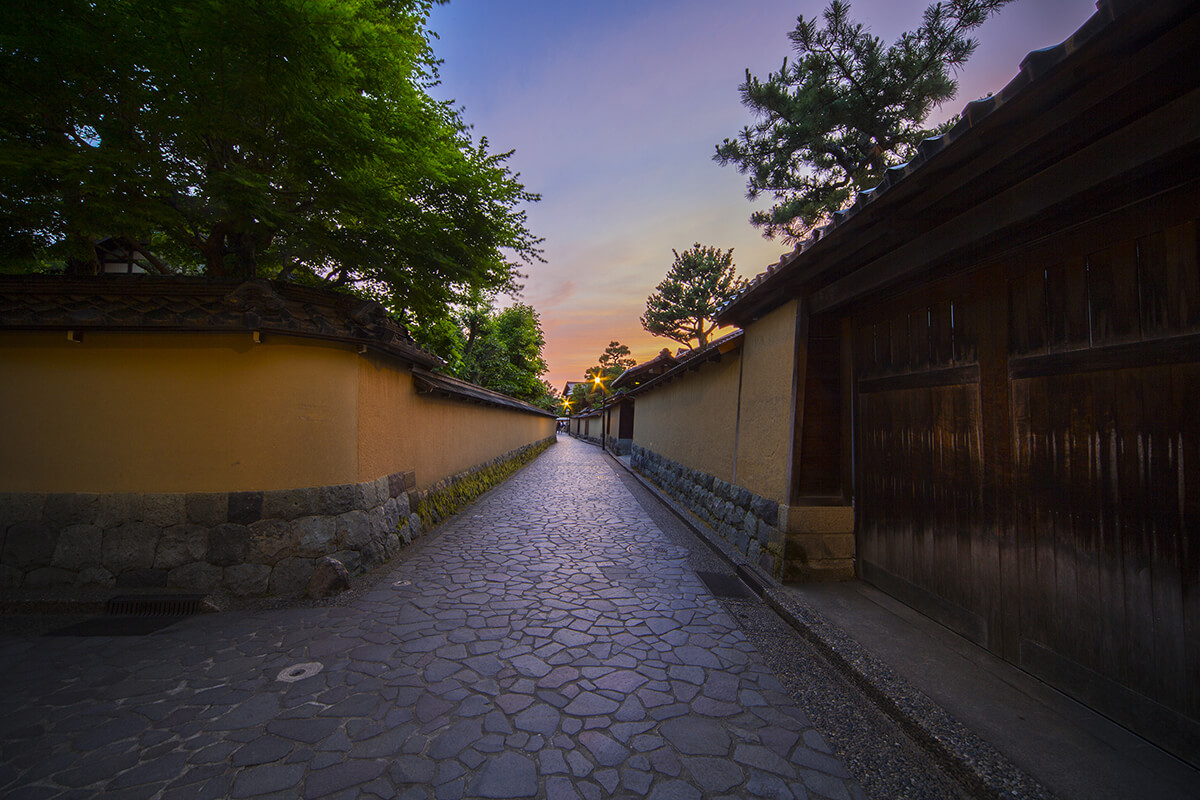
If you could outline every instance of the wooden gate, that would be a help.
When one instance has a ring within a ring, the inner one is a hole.
[[[860,567],[863,577],[1017,664],[1197,762],[1200,756],[1200,250],[1195,220],[1078,255],[1001,264],[859,313],[854,319],[856,505]]]

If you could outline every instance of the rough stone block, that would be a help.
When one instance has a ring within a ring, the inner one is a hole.
[[[205,559],[210,564],[227,567],[245,562],[247,557],[250,532],[247,526],[238,524],[226,523],[212,528],[209,533],[207,553]]]
[[[25,572],[40,567],[51,566],[59,534],[58,529],[34,522],[23,522],[8,526],[4,539],[2,562]]]
[[[334,518],[325,516],[312,516],[296,520],[294,524],[294,531],[297,538],[297,555],[303,556],[314,557],[325,555],[333,550],[336,528]]]
[[[189,493],[186,497],[186,505],[187,521],[191,523],[211,527],[222,524],[228,521],[228,493]]]
[[[166,570],[145,569],[140,568],[123,571],[116,576],[116,587],[121,588],[160,588],[166,586],[168,574]]]
[[[79,572],[76,577],[75,585],[81,587],[97,587],[110,588],[116,585],[115,578],[109,570],[99,566],[92,566],[84,569]]]
[[[10,525],[23,522],[40,522],[46,495],[41,493],[6,492],[0,494],[0,528]]]
[[[384,475],[374,480],[375,490],[379,505],[387,501],[392,496],[390,492],[390,479],[388,475]]]
[[[755,494],[752,499],[750,507],[754,514],[769,525],[777,525],[778,521],[778,503]]]
[[[187,520],[186,495],[181,493],[148,493],[143,496],[143,503],[142,520],[150,524],[156,525],[164,528],[185,523]]]
[[[249,526],[250,533],[246,560],[251,563],[274,564],[282,558],[290,555],[296,550],[297,542],[293,523],[280,519],[263,519]]]
[[[374,481],[362,482],[354,485],[355,497],[354,504],[356,509],[363,510],[374,508],[380,504],[377,488]]]
[[[370,537],[373,542],[380,543],[384,537],[394,534],[396,525],[396,518],[387,514],[384,508],[380,507],[366,513],[370,528]]]
[[[343,563],[333,558],[326,556],[317,561],[307,587],[307,593],[312,597],[318,598],[331,596],[350,588],[349,572]]]
[[[315,568],[316,559],[293,557],[286,557],[277,562],[271,572],[268,583],[268,589],[271,594],[286,597],[294,597],[303,594]]]
[[[332,554],[332,557],[342,563],[351,574],[361,572],[363,565],[363,557],[358,551],[350,550],[342,550]]]
[[[301,488],[299,489],[274,490],[263,493],[262,514],[262,519],[277,519],[290,520],[319,513],[320,507],[320,490],[315,488]]]
[[[231,492],[228,497],[228,521],[237,524],[248,525],[258,521],[263,518],[263,492],[257,491],[250,491],[246,492]]]
[[[102,529],[96,525],[85,524],[69,526],[60,531],[52,561],[53,566],[69,570],[78,570],[100,563],[102,558],[101,544],[102,540]]]
[[[786,535],[778,528],[760,522],[759,531],[759,544],[765,548],[773,548],[782,552],[785,545]]]
[[[207,555],[209,544],[208,535],[210,530],[202,526],[190,524],[179,524],[167,528],[162,532],[155,554],[154,568],[159,569],[171,570],[190,563],[203,561]]]
[[[394,557],[401,548],[400,542],[397,535],[393,534],[383,537],[381,544],[384,558],[388,560]]]
[[[415,538],[419,536],[423,533],[423,525],[419,515],[413,513],[409,515],[408,524],[413,537]]]
[[[69,586],[75,583],[76,571],[52,567],[43,567],[31,571],[25,576],[24,588],[44,588],[60,586]]]
[[[355,484],[340,484],[320,487],[320,514],[332,516],[348,512],[354,509],[355,493]]]
[[[171,587],[206,593],[211,592],[220,587],[223,574],[222,568],[203,562],[195,562],[180,566],[170,570],[167,577],[167,585]]]
[[[743,509],[748,509],[751,507],[753,496],[747,489],[740,487],[735,487],[736,493],[734,501],[737,506]]]
[[[47,495],[43,508],[42,520],[49,526],[58,529],[71,525],[93,523],[97,515],[100,495],[92,493],[56,493]]]
[[[369,517],[364,511],[352,511],[338,516],[336,520],[337,531],[336,542],[339,548],[351,550],[361,550],[371,543],[371,522]]]
[[[235,596],[240,597],[262,595],[267,592],[271,568],[260,564],[234,564],[224,568],[222,583],[225,589]]]
[[[104,493],[99,495],[95,517],[92,521],[102,529],[108,529],[131,522],[143,521],[144,497],[143,493]]]

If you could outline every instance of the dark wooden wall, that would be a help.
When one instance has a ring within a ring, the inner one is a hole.
[[[1200,761],[1200,237],[1195,219],[1165,226],[1108,230],[1106,240],[1053,246],[859,310],[853,317],[855,480],[861,575],[981,644],[1168,746],[1193,762]]]

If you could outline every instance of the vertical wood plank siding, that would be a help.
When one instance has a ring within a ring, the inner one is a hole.
[[[1116,688],[1134,693],[1098,702],[1134,718],[1145,699],[1173,714],[1200,721],[1200,236],[1193,220],[1047,263],[1032,257],[943,282],[855,313],[853,350],[857,385],[856,484],[860,561],[864,576],[997,652],[1089,701]]]

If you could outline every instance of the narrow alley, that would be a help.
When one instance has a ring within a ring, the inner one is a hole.
[[[865,797],[865,793],[789,696],[735,621],[688,567],[688,549],[665,538],[597,448],[566,438],[529,466],[393,561],[387,577],[348,603],[193,616],[145,637],[0,637],[0,665],[6,690],[0,704],[0,793],[9,798],[76,796],[191,798],[214,797],[554,798]]]

